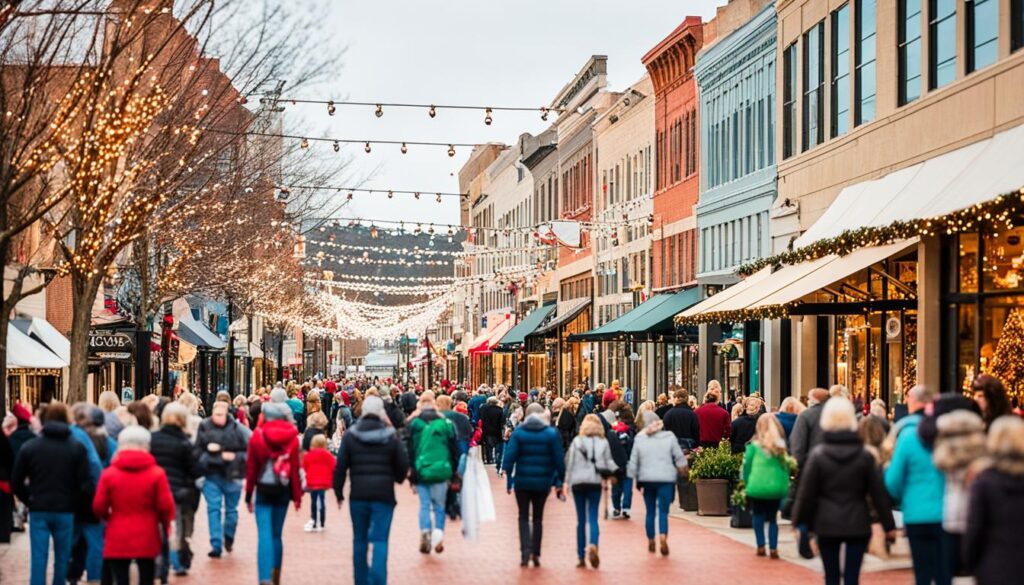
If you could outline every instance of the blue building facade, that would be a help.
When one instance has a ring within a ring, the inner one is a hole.
[[[770,210],[777,193],[775,138],[776,62],[776,16],[774,4],[769,3],[744,24],[699,53],[694,70],[700,98],[700,195],[696,209],[699,240],[697,280],[706,297],[738,281],[735,270],[739,265],[771,254]],[[729,394],[761,392],[771,334],[761,322],[701,327],[701,383],[716,378]]]

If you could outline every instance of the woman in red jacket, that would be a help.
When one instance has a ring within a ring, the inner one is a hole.
[[[161,539],[168,536],[175,517],[175,506],[166,475],[149,452],[150,432],[141,426],[130,426],[120,432],[118,449],[111,465],[102,473],[93,502],[94,515],[107,522],[104,544],[102,580],[105,585],[128,585],[130,564],[134,560],[138,566],[141,583],[152,583],[154,579],[155,559],[161,552]]]
[[[287,405],[270,402],[263,405],[264,424],[255,431],[249,443],[246,464],[245,501],[250,513],[255,513],[258,535],[258,572],[260,584],[280,585],[283,554],[282,531],[290,499],[297,510],[301,507],[302,489],[299,473],[300,466],[298,433],[296,429],[287,419],[289,413]],[[256,496],[254,504],[253,497],[254,491]]]

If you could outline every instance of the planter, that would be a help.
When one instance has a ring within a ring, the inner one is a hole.
[[[735,528],[752,528],[752,514],[747,508],[738,506],[733,506],[730,522],[730,527]]]
[[[698,514],[702,516],[729,516],[729,480],[721,479],[699,479],[694,482],[696,486],[698,509]]]
[[[698,510],[698,501],[696,485],[692,482],[684,480],[680,482],[679,494],[681,510],[693,512]]]

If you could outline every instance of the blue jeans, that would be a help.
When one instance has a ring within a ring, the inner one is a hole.
[[[587,541],[586,527],[588,522],[590,526],[590,535],[589,544],[598,545],[599,537],[598,517],[602,490],[601,486],[578,486],[571,489],[575,505],[577,517],[577,550],[579,559],[583,559],[585,554]]]
[[[74,527],[74,542],[83,539],[86,545],[86,552],[85,563],[86,575],[89,581],[96,581],[102,579],[102,569],[105,523],[99,523],[77,522]]]
[[[385,585],[387,581],[387,569],[388,541],[394,508],[393,504],[374,501],[350,500],[350,512],[353,528],[353,560],[355,585]],[[369,544],[373,544],[372,560],[368,566],[368,552]]]
[[[612,506],[614,511],[630,511],[633,497],[633,478],[627,477],[613,484],[611,492]]]
[[[314,522],[318,522],[319,526],[323,527],[325,520],[325,490],[310,490],[311,502],[311,518]]]
[[[434,523],[433,527],[443,531],[445,526],[445,506],[448,487],[447,481],[429,484],[423,483],[417,484],[416,488],[420,501],[419,524],[421,531],[428,531],[432,530],[431,519],[431,509],[433,509]]]
[[[500,471],[502,468],[503,456],[505,447],[505,443],[503,440],[499,440],[495,446],[495,463],[496,469]]]
[[[940,523],[928,524],[906,524],[906,532],[909,542],[916,585],[947,585],[952,583],[954,563],[958,551],[952,549],[950,545],[952,541],[943,530]]]
[[[258,538],[257,552],[258,576],[261,583],[271,581],[273,569],[280,569],[282,565],[283,552],[282,531],[288,508],[288,502],[281,504],[274,504],[264,503],[257,493],[255,505],[255,517],[257,526]]]
[[[29,511],[29,533],[31,554],[30,569],[30,585],[45,585],[49,553],[49,540],[53,538],[54,556],[53,585],[65,585],[67,578],[67,571],[74,535],[74,514],[68,513]]]
[[[241,484],[218,475],[206,476],[202,491],[207,503],[208,520],[210,535],[211,548],[215,551],[221,551],[224,537],[234,539],[238,521],[238,504],[242,488]]]
[[[675,487],[675,482],[645,482],[641,484],[646,510],[645,526],[647,539],[655,539],[655,519],[657,515],[659,534],[668,535],[668,517],[669,509],[673,499]]]
[[[777,517],[781,500],[765,500],[752,498],[748,498],[752,515],[752,523],[756,541],[758,548],[766,547],[765,531],[766,522],[768,526],[768,548],[771,550],[778,550],[778,530]]]

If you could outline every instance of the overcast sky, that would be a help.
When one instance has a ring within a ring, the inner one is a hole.
[[[609,84],[612,89],[625,89],[645,73],[639,59],[690,14],[710,18],[722,0],[588,0],[446,0],[442,1],[390,0],[335,0],[322,24],[335,32],[333,53],[345,49],[330,83],[289,97],[377,102],[410,102],[545,107],[593,53],[609,56]],[[325,106],[288,106],[286,124],[300,123],[310,134],[349,139],[430,141],[466,143],[503,142],[511,145],[523,131],[537,133],[547,126],[535,112],[495,112],[492,126],[483,124],[483,112],[442,110],[434,120],[418,109],[385,109],[384,117],[376,118],[372,107],[339,107],[335,117],[328,117]],[[397,146],[375,146],[368,156],[360,144],[342,148],[352,156],[355,175],[375,174],[368,188],[458,192],[457,171],[469,155],[469,148],[460,148],[453,159],[441,147],[413,147],[403,156]],[[431,195],[414,202],[412,195],[396,195],[392,200],[381,194],[356,194],[353,204],[339,215],[379,219],[458,223],[457,199],[448,197],[439,205]],[[330,144],[314,143],[314,147],[329,153]]]

